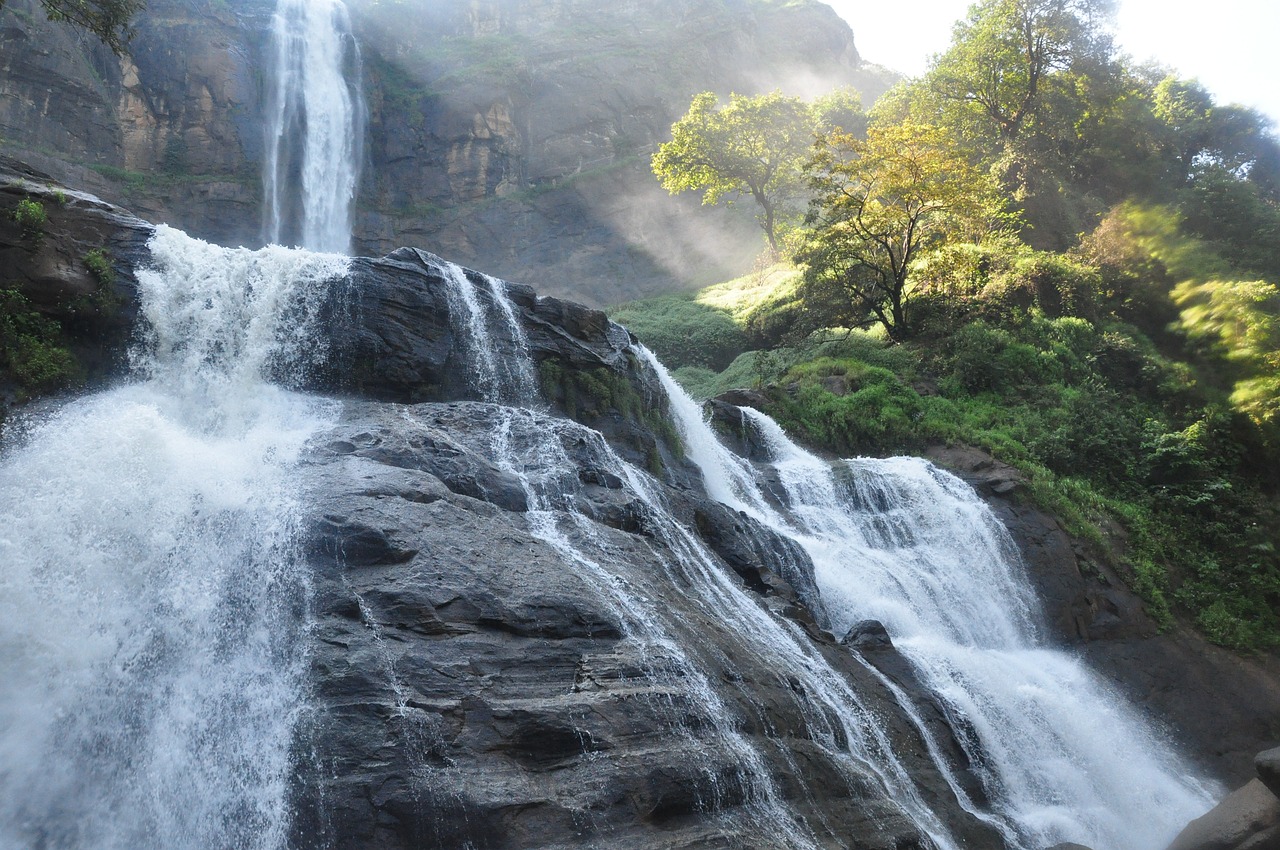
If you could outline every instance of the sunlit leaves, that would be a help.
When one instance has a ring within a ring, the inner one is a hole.
[[[807,281],[811,288],[842,290],[854,312],[866,311],[894,337],[905,331],[909,268],[920,251],[955,240],[977,241],[1009,224],[997,186],[989,175],[971,164],[948,133],[937,127],[904,122],[870,129],[865,140],[837,131],[821,138],[809,167],[814,198],[809,221],[815,227],[799,258],[808,265]]]

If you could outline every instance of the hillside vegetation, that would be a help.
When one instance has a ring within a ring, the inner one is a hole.
[[[953,43],[924,76],[890,91],[852,130],[819,127],[796,172],[790,209],[769,218],[784,221],[774,264],[717,288],[623,305],[613,312],[661,357],[691,391],[706,398],[733,387],[759,387],[770,413],[805,442],[834,454],[892,454],[943,442],[975,444],[1024,471],[1030,496],[1062,517],[1072,532],[1101,541],[1103,528],[1123,528],[1126,574],[1162,623],[1183,617],[1218,644],[1256,652],[1280,647],[1280,525],[1275,508],[1280,432],[1280,147],[1263,115],[1217,102],[1198,84],[1161,69],[1134,66],[1114,51],[1106,32],[1108,5],[1101,1],[984,0],[957,26]],[[654,169],[668,183],[670,155]]]

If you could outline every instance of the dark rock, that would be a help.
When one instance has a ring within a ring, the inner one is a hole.
[[[132,333],[137,312],[135,268],[148,260],[146,244],[154,232],[153,226],[125,211],[87,194],[58,185],[49,176],[0,155],[0,267],[3,271],[0,288],[17,289],[40,315],[57,323],[87,382],[96,383],[120,374],[124,367],[123,353]],[[12,214],[22,199],[41,203],[48,219],[37,239],[23,233]],[[89,268],[84,259],[92,251],[102,251],[110,266],[110,280],[100,280]],[[0,403],[15,390],[0,373]]]
[[[1276,795],[1280,797],[1280,747],[1262,752],[1255,757],[1255,769],[1260,780]]]
[[[631,504],[640,525],[648,525],[648,511],[610,464],[608,445],[584,429],[526,411],[509,419],[503,408],[475,403],[387,404],[349,401],[337,426],[319,438],[302,474],[314,501],[315,637],[312,660],[317,706],[301,734],[307,758],[295,790],[296,828],[312,830],[303,846],[352,848],[759,846],[760,770],[767,770],[788,810],[810,824],[839,823],[840,833],[815,832],[822,848],[924,846],[924,841],[872,776],[852,773],[839,748],[825,749],[810,730],[804,680],[778,672],[700,599],[693,578],[650,528],[637,531],[607,521],[607,507]],[[520,452],[554,429],[571,465],[557,481],[590,524],[559,522],[560,533],[591,560],[578,563],[538,535],[523,510],[494,491],[462,494],[441,476],[458,463],[480,465],[494,429],[506,420],[510,446]],[[772,568],[778,557],[763,529],[700,494],[660,485],[674,512],[692,517],[718,559],[764,596],[746,597],[774,616],[808,617],[804,598]],[[969,847],[998,849],[1000,838],[959,809],[946,784],[923,765],[925,748],[895,700],[855,658],[810,625],[814,649],[864,698],[920,780],[920,789]],[[686,655],[675,655],[644,637],[654,627],[669,635]],[[741,747],[749,745],[762,761],[744,764]],[[715,689],[715,710],[699,694],[703,687]]]
[[[863,651],[889,648],[893,647],[891,638],[883,624],[875,620],[863,620],[853,624],[841,640],[841,644],[855,648]]]
[[[1231,794],[1207,814],[1193,821],[1176,838],[1168,850],[1277,850],[1280,846],[1280,800],[1260,781],[1256,779]]]

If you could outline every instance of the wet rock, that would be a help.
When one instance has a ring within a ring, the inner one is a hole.
[[[1208,813],[1192,822],[1170,845],[1169,850],[1277,850],[1280,846],[1280,801],[1260,780],[1256,779],[1231,794]]]
[[[891,638],[883,624],[875,620],[863,620],[853,624],[841,640],[841,644],[863,651],[889,648],[893,647]]]
[[[808,726],[806,685],[799,676],[776,670],[706,605],[692,572],[717,569],[757,591],[743,596],[766,617],[800,618],[805,600],[765,564],[777,561],[761,528],[700,494],[656,484],[675,513],[700,514],[714,564],[690,565],[649,529],[608,522],[605,508],[630,503],[643,526],[652,507],[641,503],[600,438],[571,423],[475,402],[417,404],[348,402],[333,430],[319,436],[301,474],[317,515],[310,554],[315,566],[315,709],[300,734],[306,758],[294,794],[300,847],[361,848],[546,847],[550,848],[758,846],[770,826],[758,814],[765,775],[783,802],[778,816],[841,828],[814,832],[818,846],[889,849],[927,842],[872,776],[853,770],[838,747],[825,749]],[[925,748],[898,705],[869,671],[818,629],[802,625],[800,632],[866,702],[921,780],[919,788],[970,848],[999,848],[1000,838],[959,809],[947,785],[922,763]],[[556,535],[495,492],[464,493],[444,482],[441,471],[461,461],[479,462],[498,427],[506,427],[508,443],[582,511],[576,520],[555,512]],[[554,467],[538,440],[554,431],[566,466]],[[644,637],[653,629],[670,636],[668,645]],[[554,539],[584,554],[569,558]],[[337,542],[348,546],[346,559],[335,556]],[[352,562],[351,544],[368,555]]]
[[[124,369],[124,349],[130,341],[137,313],[135,267],[147,261],[146,244],[154,230],[152,225],[93,196],[59,185],[48,175],[9,158],[0,156],[0,288],[17,290],[42,317],[56,322],[84,377],[91,384],[119,375]],[[24,233],[12,216],[21,200],[40,204],[48,218],[37,234]],[[93,273],[85,259],[91,252],[100,252],[107,266],[106,277]],[[0,402],[13,391],[0,374]]]

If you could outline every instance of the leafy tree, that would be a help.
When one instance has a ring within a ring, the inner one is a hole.
[[[118,57],[127,53],[127,45],[133,34],[131,21],[144,6],[143,0],[39,0],[49,20],[69,23],[83,28],[100,38]],[[0,11],[4,6],[4,0],[0,0]]]
[[[976,241],[1011,224],[994,179],[968,162],[951,135],[939,127],[907,123],[871,128],[865,141],[838,131],[819,138],[815,155],[808,166],[815,195],[807,221],[816,227],[797,258],[807,265],[806,286],[813,293],[837,293],[851,311],[840,318],[852,325],[865,324],[868,315],[898,341],[906,333],[909,269],[920,252],[963,237]]]
[[[715,204],[723,200],[748,195],[761,207],[760,222],[773,252],[778,251],[778,227],[787,205],[803,186],[802,167],[814,136],[810,109],[801,99],[784,96],[779,92],[751,97],[733,94],[727,104],[721,104],[713,92],[704,92],[694,97],[689,112],[672,127],[672,140],[662,145],[652,159],[653,172],[672,195],[687,190],[703,190],[703,204]]]
[[[838,129],[856,136],[865,136],[868,128],[868,116],[863,107],[860,93],[852,87],[843,87],[815,100],[811,108],[815,132],[823,133]]]
[[[985,0],[972,6],[968,17],[956,25],[951,48],[936,59],[928,76],[929,86],[943,101],[959,106],[994,128],[1003,144],[1017,139],[1040,108],[1052,73],[1072,69],[1080,71],[1092,65],[1106,65],[1112,47],[1100,24],[1112,13],[1112,0]]]

